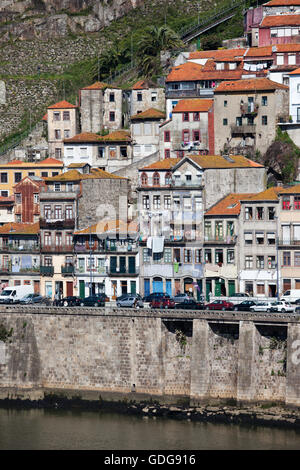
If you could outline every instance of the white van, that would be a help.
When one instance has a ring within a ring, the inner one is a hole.
[[[287,290],[280,299],[282,301],[290,302],[291,303],[296,303],[294,302],[298,299],[300,299],[300,289],[289,289],[291,290]]]
[[[17,303],[26,295],[32,293],[34,293],[34,289],[33,286],[27,285],[22,285],[20,286],[15,286],[7,287],[1,292],[0,297],[0,303],[10,304],[13,303]]]

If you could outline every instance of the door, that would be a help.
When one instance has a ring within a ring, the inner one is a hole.
[[[34,280],[34,293],[39,294],[40,292],[40,281],[38,280]]]
[[[120,256],[120,273],[126,273],[126,257],[124,256]]]
[[[157,278],[153,278],[153,292],[155,293],[159,292],[163,292],[163,282],[162,278],[155,277]]]
[[[197,300],[200,301],[202,292],[202,280],[197,279]]]
[[[116,300],[117,294],[117,281],[112,281],[112,299],[115,300]]]
[[[181,290],[180,279],[175,279],[175,295],[181,292]]]
[[[235,281],[233,280],[229,280],[228,283],[228,291],[229,297],[234,296],[235,292]]]
[[[191,278],[185,278],[184,281],[184,293],[193,293],[193,279]]]
[[[166,282],[166,293],[170,295],[171,297],[172,293],[171,279],[167,279]]]
[[[148,296],[150,293],[150,279],[144,279],[144,296]]]
[[[73,282],[71,281],[67,281],[67,296],[73,296]]]
[[[79,283],[79,295],[81,299],[85,298],[85,282],[82,280],[80,280]]]
[[[128,267],[129,269],[129,273],[134,274],[136,273],[136,270],[135,257],[131,256],[129,258],[129,263]]]
[[[206,280],[206,301],[209,301],[210,299],[209,295],[212,291],[212,281],[210,280]]]

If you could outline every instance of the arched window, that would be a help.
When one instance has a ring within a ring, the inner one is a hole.
[[[172,181],[172,174],[169,172],[167,172],[165,176],[165,185],[170,185]]]
[[[146,186],[148,183],[148,177],[146,173],[142,173],[141,178],[141,182],[142,186]]]
[[[160,184],[160,176],[158,172],[155,172],[153,176],[153,186],[159,186]]]

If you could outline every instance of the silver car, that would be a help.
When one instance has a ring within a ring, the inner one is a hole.
[[[118,300],[117,303],[117,307],[130,307],[143,308],[143,301],[135,296],[130,296],[130,295],[128,296]]]

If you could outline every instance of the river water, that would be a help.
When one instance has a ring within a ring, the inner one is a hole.
[[[227,424],[197,423],[193,422],[159,418],[155,419],[104,412],[69,410],[54,410],[34,409],[30,410],[8,409],[0,409],[0,450],[128,450],[276,450],[300,450],[300,431],[287,430],[264,427],[251,427]]]

